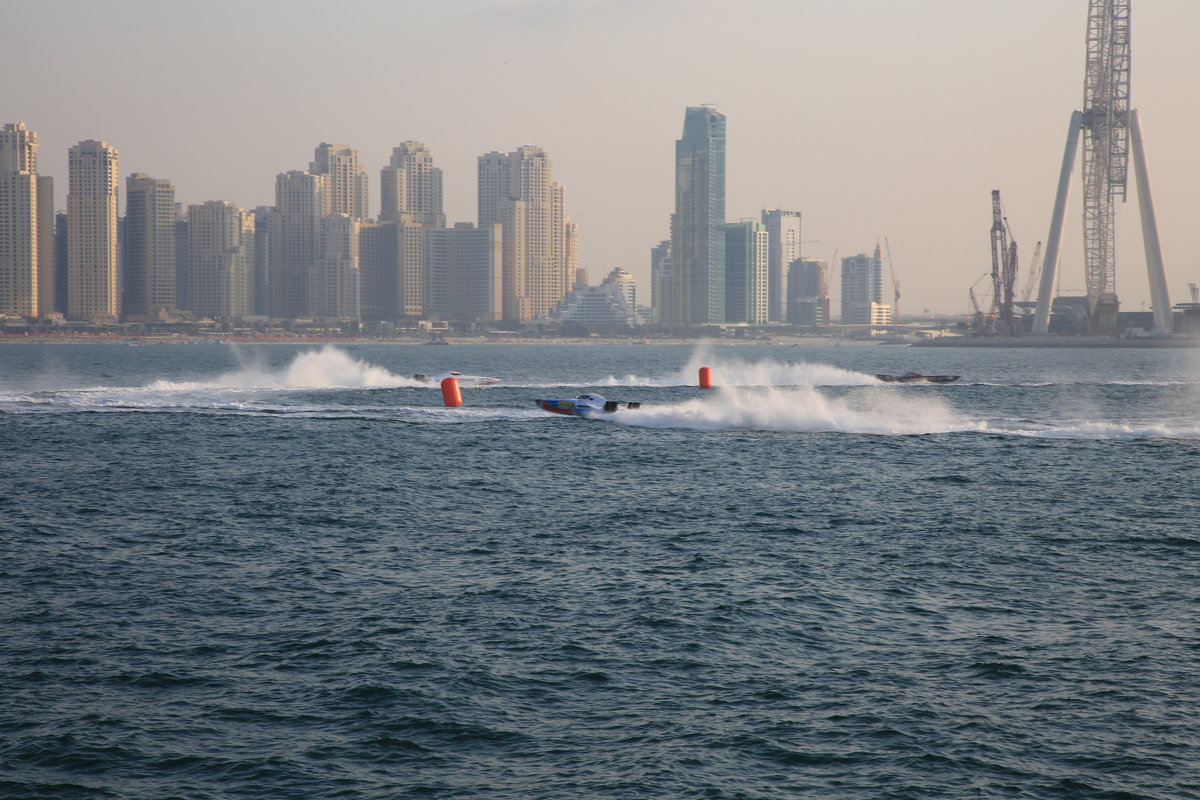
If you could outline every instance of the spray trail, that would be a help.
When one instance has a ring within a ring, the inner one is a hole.
[[[709,396],[667,406],[646,407],[633,411],[621,411],[614,415],[614,421],[631,426],[704,430],[748,430],[802,432],[834,432],[887,435],[927,434],[987,430],[986,423],[965,418],[937,397],[896,397],[894,393],[867,393],[850,397],[832,398],[811,387],[752,390],[726,387]]]
[[[754,361],[713,356],[706,348],[699,348],[690,358],[687,364],[674,373],[657,378],[632,375],[607,377],[595,385],[602,386],[695,386],[700,366],[710,366],[713,370],[715,383],[720,386],[768,387],[873,385],[879,383],[873,376],[825,364],[800,361],[794,362],[780,362],[769,359]]]
[[[243,364],[241,368],[208,381],[186,382],[156,381],[144,388],[154,391],[171,391],[205,389],[302,389],[325,388],[386,388],[426,386],[423,382],[393,374],[387,370],[353,358],[344,351],[332,346],[327,346],[321,349],[299,353],[290,364],[278,369],[268,368],[259,361]]]

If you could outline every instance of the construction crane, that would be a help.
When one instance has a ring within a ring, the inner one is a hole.
[[[887,252],[890,274],[894,292],[892,310],[893,328],[899,324],[900,318],[899,312],[900,290],[900,285],[895,275],[894,264],[890,247],[890,243],[885,236],[885,247]]]
[[[1016,319],[1013,310],[1013,298],[1017,267],[1017,245],[1011,234],[1006,218],[1003,213],[999,190],[993,190],[991,194],[992,198],[992,224],[991,233],[992,255],[992,269],[991,274],[993,287],[992,312],[997,322],[997,333],[1010,336],[1016,333]]]
[[[987,335],[990,331],[991,327],[988,321],[995,318],[986,316],[981,308],[975,292],[975,287],[981,281],[990,276],[986,271],[970,286],[968,291],[972,312],[968,326],[973,333],[978,336]]]

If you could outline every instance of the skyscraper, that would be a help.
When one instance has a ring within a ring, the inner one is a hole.
[[[70,148],[68,164],[68,314],[71,318],[99,322],[115,322],[120,314],[118,235],[119,162],[117,150],[103,141],[85,140]]]
[[[864,325],[879,324],[884,305],[882,301],[882,262],[880,249],[877,244],[872,257],[862,254],[842,259],[842,323],[847,324],[860,324]]]
[[[768,319],[772,322],[785,322],[788,318],[788,272],[791,264],[801,257],[801,212],[775,209],[762,211],[762,221],[768,232],[769,243],[768,258]]]
[[[176,225],[178,217],[174,187],[169,180],[153,178],[143,173],[132,173],[126,179],[125,278],[126,293],[124,311],[126,318],[148,317],[162,311],[170,311],[178,308],[176,286]]]
[[[675,210],[671,226],[672,293],[670,313],[666,323],[672,325],[714,324],[723,322],[725,311],[725,271],[724,258],[726,117],[710,107],[687,107],[682,137],[676,142]]]
[[[571,290],[577,265],[577,229],[565,214],[565,189],[553,180],[552,162],[540,147],[525,145],[510,153],[490,152],[478,158],[478,204],[479,226],[483,228],[499,223],[502,227],[503,253],[503,316],[506,321],[521,322],[544,316]]]
[[[357,150],[346,145],[322,143],[315,149],[314,160],[310,165],[309,173],[325,176],[322,214],[345,214],[355,219],[365,221],[368,217],[368,181],[366,173],[359,164]]]
[[[323,214],[323,176],[301,171],[291,171],[277,175],[275,208],[268,216],[268,283],[271,296],[270,316],[280,318],[301,318],[309,315],[309,274],[315,270],[321,247],[321,218]]]
[[[408,215],[409,221],[432,227],[445,227],[446,221],[443,211],[443,181],[441,169],[434,166],[431,152],[423,143],[407,140],[393,150],[389,165],[381,170],[381,200],[380,221],[400,221],[403,215]]]
[[[37,135],[22,123],[6,124],[0,132],[0,314],[19,316],[37,316],[39,309],[39,183],[37,175]]]
[[[192,313],[198,317],[208,317],[222,321],[236,320],[254,313],[255,216],[242,210],[230,202],[208,201],[201,205],[190,205],[188,211],[189,289]]]
[[[726,276],[725,299],[725,322],[764,325],[768,320],[768,267],[769,235],[766,226],[759,222],[751,220],[739,221],[725,225],[725,272]]]

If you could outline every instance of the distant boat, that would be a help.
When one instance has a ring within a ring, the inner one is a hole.
[[[599,395],[593,394],[584,394],[572,399],[538,399],[534,401],[542,409],[553,413],[588,418],[594,418],[607,414],[614,413],[623,407],[630,410],[640,409],[640,402],[621,402],[607,399]]]
[[[910,371],[899,375],[881,374],[876,374],[875,377],[879,380],[884,382],[913,383],[949,383],[957,380],[961,377],[957,375],[927,375],[917,372]]]
[[[450,343],[444,339],[438,338],[439,339],[434,339],[423,342],[424,345],[449,345]]]

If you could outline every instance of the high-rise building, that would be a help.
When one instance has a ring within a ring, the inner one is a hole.
[[[490,152],[478,158],[478,205],[479,227],[486,228],[498,223],[502,226],[503,264],[503,319],[512,322],[522,322],[546,315],[570,290],[577,267],[577,230],[565,213],[565,189],[553,180],[552,162],[540,147],[525,145],[510,153]]]
[[[769,241],[768,258],[768,320],[772,322],[786,322],[788,318],[787,304],[788,292],[788,277],[790,265],[801,256],[801,212],[775,209],[762,211],[762,221],[768,232]]]
[[[63,309],[56,301],[57,291],[56,222],[53,177],[39,175],[37,179],[38,200],[37,204],[38,226],[38,315],[44,318]]]
[[[788,313],[787,322],[797,325],[812,326],[830,324],[829,267],[826,261],[813,258],[801,258],[791,262],[788,280]]]
[[[254,291],[254,314],[260,316],[271,316],[271,300],[269,271],[270,267],[269,254],[270,245],[269,222],[273,208],[269,206],[259,206],[254,209],[255,223]]]
[[[356,220],[368,220],[368,181],[366,173],[359,164],[357,150],[346,145],[322,143],[315,149],[314,161],[310,164],[309,173],[325,176],[322,214],[345,214]]]
[[[672,217],[671,259],[672,271],[671,307],[666,324],[681,326],[724,322],[725,306],[725,177],[726,117],[710,107],[687,107],[685,114],[683,135],[676,143],[675,211]]]
[[[843,258],[841,267],[842,303],[842,323],[847,324],[858,324],[867,325],[876,324],[881,312],[876,306],[882,305],[882,262],[880,249],[877,245],[872,256],[861,254],[855,256]]]
[[[176,229],[178,217],[174,186],[169,180],[153,178],[144,173],[133,173],[126,178],[126,213],[124,250],[126,291],[124,310],[126,318],[146,318],[164,311],[172,311],[178,308],[176,280]]]
[[[255,216],[228,202],[208,201],[201,205],[191,205],[188,209],[189,292],[192,314],[221,321],[237,320],[254,313]]]
[[[650,273],[651,277],[651,303],[655,321],[662,323],[669,317],[670,302],[672,281],[671,276],[671,240],[664,240],[651,249]]]
[[[117,150],[103,141],[85,140],[70,148],[68,163],[68,306],[67,313],[70,318],[99,322],[114,322],[120,315],[118,232],[119,162]]]
[[[389,165],[381,170],[381,207],[379,218],[381,222],[406,220],[432,227],[445,227],[446,219],[443,210],[443,179],[441,169],[434,166],[431,152],[423,143],[407,140],[393,150]]]
[[[309,314],[320,319],[347,321],[361,319],[361,285],[359,239],[360,221],[346,214],[327,214],[320,219],[320,254],[310,279],[309,294]]]
[[[37,135],[22,123],[6,124],[0,132],[0,315],[31,317],[39,314],[39,279],[42,269],[39,265],[40,244],[39,227],[41,205],[39,201],[39,182],[37,174]]]
[[[301,171],[291,171],[277,176],[275,207],[268,216],[268,280],[271,299],[270,316],[278,318],[300,318],[309,316],[309,275],[315,270],[321,249],[321,219],[323,215],[323,176]]]
[[[768,320],[768,268],[769,234],[765,225],[752,219],[729,223],[725,227],[725,321],[731,323],[765,324]]]
[[[502,259],[502,227],[498,222],[482,228],[469,223],[457,223],[451,228],[433,228],[426,231],[426,272],[428,280],[426,288],[426,314],[433,319],[474,323],[490,323],[501,319],[503,310]]]

